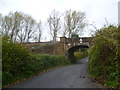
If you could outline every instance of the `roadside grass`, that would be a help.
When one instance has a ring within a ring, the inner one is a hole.
[[[110,87],[108,86],[115,88],[113,87],[117,87],[118,83],[115,81],[105,81],[105,84],[103,85]],[[120,84],[119,85],[120,87]]]

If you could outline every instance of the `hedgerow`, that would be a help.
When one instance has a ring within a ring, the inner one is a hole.
[[[120,82],[117,81],[120,81],[120,74],[119,69],[120,69],[118,65],[118,61],[120,60],[120,29],[117,28],[119,27],[113,26],[111,24],[111,26],[103,28],[97,31],[93,39],[93,46],[90,48],[89,53],[91,57],[89,61],[89,72],[91,76],[92,77],[98,81],[102,83],[106,86],[109,87],[113,87],[118,88],[120,86]]]
[[[64,65],[70,64],[70,63],[65,56],[61,56],[47,55],[40,55],[34,54],[27,49],[29,48],[27,48],[21,44],[10,42],[12,41],[7,41],[7,39],[3,37],[2,44],[2,83],[3,87],[12,83],[14,83],[20,80],[28,77],[37,73],[42,72],[42,71],[47,69],[53,67]]]

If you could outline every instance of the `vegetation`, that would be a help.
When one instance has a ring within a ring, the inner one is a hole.
[[[53,11],[51,14],[50,16],[49,14],[49,17],[47,21],[49,26],[50,34],[52,37],[53,41],[56,41],[58,33],[58,30],[59,32],[61,27],[60,20],[60,16],[59,12],[58,12],[54,10]]]
[[[12,41],[7,41],[7,38],[5,37],[3,37],[2,52],[2,76],[3,74],[2,79],[3,79],[2,81],[2,85],[4,86],[15,82],[28,77],[35,74],[47,69],[51,67],[54,67],[64,65],[70,64],[70,63],[65,56],[61,56],[47,55],[39,55],[31,53],[28,49],[21,44],[10,42]]]
[[[25,42],[29,42],[31,40],[37,40],[39,43],[41,36],[41,32],[42,34],[41,29],[41,20],[38,24],[35,19],[29,15],[25,14],[21,12],[10,12],[8,15],[4,16],[1,15],[0,18],[0,28],[2,31],[2,35],[4,35],[8,36],[8,38],[7,36],[8,40],[12,40],[14,42],[21,42],[21,43]]]
[[[16,12],[18,11],[14,12],[10,12],[8,15],[2,16],[2,14],[0,14],[0,29],[2,32],[2,34],[0,33],[3,37],[2,51],[2,66],[3,72],[2,70],[3,77],[3,81],[2,85],[4,86],[13,82],[15,82],[22,79],[30,76],[36,73],[40,72],[49,68],[49,67],[53,67],[63,65],[70,64],[70,63],[65,56],[37,55],[30,52],[28,48],[24,47],[24,45],[18,43],[24,43],[34,41],[40,42],[43,34],[44,28],[42,28],[42,23],[39,19],[39,22],[38,22],[31,16],[27,14],[20,12]],[[66,23],[61,23],[61,16],[58,12],[54,10],[49,16],[48,20],[47,18],[47,22],[49,25],[50,33],[52,37],[53,41],[56,41],[57,35],[62,26],[63,27],[62,32],[66,36],[71,37],[73,33],[74,35],[74,37],[80,33],[84,29],[86,25],[85,18],[85,13],[78,11],[76,11],[68,10],[67,13],[63,13],[66,15],[63,15],[62,20]],[[45,47],[49,48],[48,44],[41,47]],[[37,49],[35,48],[33,47],[33,49]],[[0,60],[1,62],[1,58]]]
[[[86,14],[84,12],[72,10],[70,10],[72,9],[68,10],[65,12],[64,19],[64,27],[63,36],[68,36],[68,38],[71,38],[72,36],[72,34],[78,35],[82,35],[84,29],[87,25],[87,23],[85,19],[86,17],[85,16]]]
[[[118,65],[118,60],[120,60],[120,29],[118,27],[111,25],[107,27],[105,27],[97,31],[96,32],[94,36],[93,42],[93,46],[90,48],[89,53],[91,57],[89,61],[89,72],[91,76],[92,77],[96,80],[102,83],[108,87],[113,87],[118,88],[120,86],[120,82],[117,81],[120,81],[120,72],[117,70],[120,70],[120,67]]]
[[[6,35],[8,36],[8,40],[12,40],[14,42],[19,42],[23,43],[26,42],[35,41],[40,42],[44,32],[45,31],[43,27],[41,26],[43,25],[40,19],[38,22],[31,16],[22,12],[15,11],[17,12],[9,12],[8,15],[2,16],[1,12],[0,15],[0,30],[2,31],[2,35]],[[72,10],[67,10],[63,15],[57,11],[55,10],[53,10],[50,14],[48,18],[47,19],[47,25],[44,27],[47,27],[49,31],[48,31],[50,36],[51,36],[53,41],[56,41],[58,36],[58,34],[64,36],[71,38],[72,34],[82,34],[83,30],[86,26],[87,25],[85,19],[85,13],[83,12]],[[44,37],[46,37],[45,35]],[[65,23],[62,23],[63,22]]]
[[[76,60],[80,60],[88,56],[88,51],[86,50],[84,51],[78,51],[74,52],[74,57],[75,55]]]

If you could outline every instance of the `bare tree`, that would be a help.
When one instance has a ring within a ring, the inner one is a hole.
[[[25,22],[28,22],[27,31],[27,42],[29,42],[29,41],[33,36],[36,31],[35,28],[36,30],[36,22],[33,18],[29,16],[26,20],[28,20]]]
[[[8,39],[11,40],[12,40],[15,32],[16,24],[17,24],[15,19],[16,19],[15,15],[14,14],[10,12],[8,15],[3,17],[2,20],[1,29],[2,27],[2,34],[8,36]]]
[[[13,26],[14,24],[14,29],[15,29],[13,34],[14,42],[16,42],[18,35],[21,29],[23,29],[23,22],[24,18],[23,13],[19,12],[15,12],[12,18],[14,18],[14,22]],[[11,37],[11,39],[12,39],[12,38]]]
[[[84,29],[87,24],[85,20],[85,13],[83,12],[77,11],[67,10],[65,13],[64,24],[65,22],[64,29],[65,33],[67,31],[69,39],[71,37],[72,33],[79,34],[79,35],[82,34],[82,33]]]
[[[71,10],[65,12],[64,23],[64,31],[65,33],[63,34],[67,34],[68,32],[68,37],[72,37],[70,36],[72,31],[71,24],[72,19],[71,21],[72,18],[71,15]]]
[[[54,10],[53,11],[49,17],[47,21],[49,26],[51,37],[52,35],[53,41],[57,41],[56,40],[58,33],[59,29],[60,31],[60,17],[59,12],[58,12]]]
[[[37,23],[38,33],[38,42],[42,41],[41,40],[42,33],[42,29],[40,28],[42,28],[42,24],[40,20],[38,24]]]
[[[10,12],[7,16],[2,17],[1,22],[1,26],[0,26],[2,30],[2,34],[8,36],[8,40],[12,40],[13,42],[20,41],[21,43],[24,42],[29,42],[30,39],[34,37],[33,36],[36,31],[36,21],[30,16],[20,12],[13,12],[15,13]]]
[[[62,30],[63,28],[62,35],[64,37],[66,37],[67,33],[67,28],[66,26],[65,28],[66,24],[63,20],[64,23],[63,24]]]

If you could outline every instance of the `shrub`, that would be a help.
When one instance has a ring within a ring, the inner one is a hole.
[[[91,76],[91,77],[95,78],[101,82],[109,87],[116,87],[120,86],[120,83],[117,81],[119,81],[119,77],[120,73],[117,71],[119,70],[118,63],[119,58],[120,54],[120,49],[119,51],[120,47],[119,48],[120,44],[120,43],[117,42],[120,42],[118,38],[120,35],[120,31],[117,27],[113,26],[108,26],[110,27],[103,28],[96,32],[96,33],[93,40],[93,46],[90,48],[89,53],[91,57],[89,61],[89,72]]]
[[[25,78],[40,72],[47,69],[51,67],[55,67],[57,66],[70,64],[70,63],[65,56],[61,56],[47,55],[39,55],[31,53],[26,47],[21,44],[10,42],[7,41],[5,37],[3,37],[2,50],[2,85],[4,86],[17,81]]]
[[[31,62],[30,57],[29,53],[30,55],[30,53],[27,48],[20,44],[16,43],[8,42],[3,36],[2,51],[2,66],[3,78],[2,76],[3,80],[3,85],[9,83],[7,82],[11,82],[13,80],[10,78],[14,78],[14,77],[23,75],[23,73],[26,74],[27,72],[28,74],[27,69],[29,66],[29,62]]]

